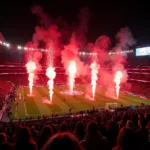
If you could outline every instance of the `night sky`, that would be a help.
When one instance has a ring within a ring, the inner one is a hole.
[[[52,16],[53,18],[57,18],[60,16],[65,20],[70,23],[76,22],[79,11],[82,7],[88,6],[92,16],[89,23],[89,28],[87,36],[88,41],[94,42],[99,35],[104,34],[108,35],[111,38],[113,38],[118,30],[123,27],[128,26],[133,34],[134,38],[138,41],[137,45],[150,44],[150,5],[143,0],[138,3],[137,1],[133,0],[121,0],[117,1],[113,0],[112,1],[104,0],[105,1],[97,0],[55,0],[43,0],[39,1],[27,0],[20,0],[20,2],[14,0],[10,1],[11,0],[6,0],[1,2],[0,7],[0,31],[3,35],[6,41],[10,42],[14,44],[20,44],[24,45],[25,44],[32,39],[32,34],[33,36],[35,26],[38,25],[39,22],[36,16],[31,13],[31,9],[35,4],[39,4],[49,16]]]

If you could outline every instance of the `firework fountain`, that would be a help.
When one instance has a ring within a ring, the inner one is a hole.
[[[70,92],[71,96],[73,94],[73,90],[75,81],[76,70],[77,70],[76,66],[76,62],[74,61],[72,61],[69,66],[68,68],[69,76],[69,80]]]
[[[37,67],[36,68],[36,63],[33,61],[29,61],[26,65],[26,67],[28,74],[29,85],[30,91],[30,95],[32,95],[32,91],[34,80],[35,75],[35,71]]]
[[[47,69],[46,70],[46,75],[49,79],[47,83],[48,84],[49,92],[50,103],[52,103],[52,97],[54,92],[53,91],[54,83],[53,79],[54,80],[56,76],[55,68],[53,66],[53,49],[50,45],[50,47],[48,51],[49,52],[48,56],[49,64]],[[52,41],[51,44],[52,46]]]
[[[97,83],[96,82],[98,79],[98,73],[100,66],[95,62],[94,62],[90,65],[91,71],[91,78],[92,92],[92,96],[93,100],[94,100],[96,88]]]
[[[118,99],[119,96],[120,84],[122,76],[123,76],[121,71],[117,71],[114,78],[114,82],[116,83],[115,89],[116,87],[116,95]]]
[[[46,83],[48,83],[49,90],[50,104],[52,102],[52,98],[54,91],[53,93],[54,82],[55,81],[53,81],[56,75],[55,68],[51,66],[49,66],[46,70],[46,75],[49,79],[50,80]]]

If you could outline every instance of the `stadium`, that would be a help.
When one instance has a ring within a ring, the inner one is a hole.
[[[27,47],[18,47],[14,45],[11,45],[4,41],[0,41],[1,51],[1,63],[0,67],[1,85],[1,93],[3,93],[3,99],[5,94],[6,95],[8,100],[8,96],[12,99],[7,106],[2,104],[1,109],[1,119],[7,121],[11,119],[15,120],[18,119],[25,119],[30,118],[34,119],[45,116],[48,117],[56,116],[60,116],[68,114],[72,114],[94,109],[106,109],[112,111],[114,111],[115,108],[129,106],[133,108],[136,106],[146,105],[150,104],[149,98],[150,98],[149,92],[150,88],[149,83],[149,77],[150,71],[148,61],[148,57],[145,49],[148,49],[150,47],[131,49],[133,50],[125,50],[121,52],[109,52],[107,56],[112,57],[119,54],[119,55],[126,54],[128,63],[125,67],[127,71],[128,77],[126,83],[122,83],[118,100],[115,96],[115,85],[108,87],[108,85],[103,84],[103,76],[100,81],[98,79],[94,101],[92,98],[92,91],[90,82],[90,76],[86,76],[87,80],[83,79],[86,77],[78,77],[75,79],[74,92],[73,94],[69,94],[69,87],[67,83],[67,76],[65,70],[60,61],[55,64],[56,78],[54,79],[53,100],[50,104],[49,95],[49,89],[47,84],[48,78],[46,75],[46,65],[45,58],[46,60],[44,49],[43,52],[43,58],[41,63],[43,64],[42,69],[38,75],[38,79],[34,85],[33,84],[32,95],[29,95],[30,91],[28,77],[28,75],[25,64],[26,63],[25,56]],[[88,53],[81,51],[78,55],[83,62],[88,62],[95,53]],[[99,72],[108,71],[112,73],[112,68],[102,67]],[[7,114],[3,112],[7,110]],[[2,39],[4,39],[2,36],[1,34]],[[108,94],[111,93],[111,96]],[[15,94],[13,93],[15,90]],[[10,94],[6,94],[7,92]]]
[[[0,27],[0,150],[150,150],[150,49],[150,45],[144,45],[149,43],[150,33],[149,27],[150,23],[149,9],[145,8],[146,3],[139,4],[131,1],[120,1],[116,2],[98,1],[96,2],[88,0],[84,1],[79,0],[71,1],[32,1],[22,1],[19,2],[9,1],[6,6],[4,2],[0,4],[0,18],[1,22]]]

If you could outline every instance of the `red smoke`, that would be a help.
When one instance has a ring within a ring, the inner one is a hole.
[[[133,37],[133,36],[128,27],[124,27],[126,28],[121,28],[120,30],[116,35],[117,42],[116,47],[121,47],[119,48],[127,49],[131,46],[135,45],[136,43],[136,41]]]
[[[126,61],[125,57],[119,54],[110,56],[108,55],[108,51],[111,45],[111,42],[108,36],[103,35],[98,38],[95,43],[94,47],[93,49],[93,44],[90,44],[91,50],[97,52],[97,59],[100,65],[105,68],[109,68],[113,70],[100,70],[99,79],[99,84],[106,87],[109,87],[106,93],[106,96],[114,98],[115,96],[115,92],[113,78],[114,80],[114,73],[118,70],[116,69],[120,69],[120,72],[121,70],[123,74],[121,82],[124,83],[126,83],[128,75],[127,74],[126,70],[124,69],[124,65],[126,62]],[[129,48],[129,46],[131,46],[135,44],[135,41],[133,37],[132,38],[132,33],[130,33],[130,31],[128,27],[124,28],[123,28],[116,34],[117,41],[116,45],[112,50],[116,52],[121,51],[122,51],[123,48]]]
[[[33,14],[37,15],[40,21],[40,23],[43,27],[47,27],[45,28],[49,27],[52,22],[52,19],[44,12],[42,7],[39,5],[35,5],[34,8],[33,6],[31,10]]]
[[[68,73],[67,69],[71,61],[75,61],[77,66],[77,71],[76,76],[78,77],[82,75],[86,75],[87,73],[87,66],[84,65],[84,61],[83,63],[79,58],[79,54],[78,56],[79,50],[78,45],[77,45],[75,33],[74,35],[73,33],[69,44],[65,46],[64,45],[64,49],[61,53],[62,58],[62,62],[64,66],[64,67],[66,70],[66,74],[68,74]]]
[[[66,71],[66,73],[68,76],[69,78],[70,71],[69,73],[68,69],[71,63],[72,62],[74,61],[76,65],[76,73],[74,78],[79,77],[83,75],[86,75],[87,73],[87,66],[84,65],[84,61],[83,63],[79,58],[79,54],[78,56],[79,49],[76,41],[76,37],[75,34],[72,34],[72,36],[69,44],[65,46],[64,45],[64,49],[61,53],[62,59],[62,64],[63,64]]]
[[[88,31],[88,26],[89,20],[91,16],[89,9],[86,7],[85,7],[81,9],[79,15],[79,25],[77,27],[76,32],[78,45],[81,47],[85,46],[85,45],[87,41],[86,42],[87,38],[86,40],[86,35]]]
[[[32,39],[34,44],[38,46],[36,47],[39,47],[40,41],[43,41],[45,46],[43,48],[47,49],[49,48],[49,44],[52,40],[53,44],[53,54],[55,58],[59,56],[60,56],[60,50],[61,52],[60,48],[62,47],[61,44],[60,40],[61,34],[59,31],[58,27],[55,23],[54,25],[54,20],[44,12],[41,6],[37,5],[36,5],[31,9],[33,14],[37,15],[37,16],[40,21],[40,25],[42,26],[36,26],[35,29],[35,33],[33,35]],[[55,61],[57,60],[56,58]]]
[[[97,39],[95,43],[94,50],[97,54],[99,64],[103,66],[103,65],[105,62],[106,61],[109,59],[108,54],[108,50],[110,46],[111,42],[109,38],[110,37],[105,36],[107,35],[103,35],[101,36]]]
[[[73,33],[70,41],[70,35],[72,27],[69,23],[65,22],[60,16],[59,19],[54,20],[46,14],[40,6],[37,5],[32,8],[32,13],[36,15],[39,18],[40,22],[40,26],[36,26],[35,28],[35,32],[32,39],[33,42],[29,43],[27,43],[33,45],[33,47],[38,48],[40,44],[39,45],[40,41],[44,41],[45,43],[45,47],[43,47],[49,49],[50,41],[52,41],[53,45],[54,52],[53,57],[56,58],[56,57],[61,55],[62,57],[62,64],[63,64],[66,71],[67,76],[68,74],[68,67],[71,61],[75,61],[76,63],[77,68],[76,77],[80,77],[86,75],[87,75],[87,77],[90,70],[88,65],[88,67],[84,65],[84,64],[79,58],[78,54],[80,50],[79,48],[82,48],[89,52],[95,52],[97,53],[97,57],[93,57],[93,61],[97,61],[101,68],[106,67],[104,68],[108,67],[112,70],[104,70],[100,69],[99,72],[99,78],[98,82],[99,84],[107,87],[112,87],[109,89],[112,89],[106,93],[110,93],[113,95],[110,91],[113,91],[114,85],[113,81],[114,75],[114,69],[119,64],[123,65],[126,61],[126,59],[121,54],[117,55],[109,56],[108,53],[109,50],[116,51],[122,51],[122,49],[126,49],[135,44],[136,41],[134,39],[128,27],[122,28],[115,36],[117,41],[115,47],[111,48],[111,41],[109,37],[105,35],[103,35],[99,36],[97,40],[94,42],[89,43],[86,45],[87,42],[86,35],[88,31],[88,23],[91,15],[90,14],[88,9],[86,8],[81,9],[79,16],[79,22],[76,26],[74,35]],[[127,80],[127,75],[126,71],[123,66],[122,68],[123,76],[122,81],[124,84]],[[57,21],[57,24],[53,24],[56,23]],[[34,57],[33,55],[32,60]],[[39,58],[38,61],[39,63]]]

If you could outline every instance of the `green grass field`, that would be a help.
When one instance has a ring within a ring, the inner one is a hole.
[[[90,109],[94,107],[100,107],[104,108],[106,105],[106,103],[118,103],[118,106],[122,105],[120,104],[127,105],[139,105],[142,103],[146,104],[150,104],[150,101],[134,96],[133,96],[126,94],[120,93],[119,99],[117,100],[108,98],[104,96],[106,91],[107,90],[99,87],[97,87],[95,98],[94,102],[88,99],[83,95],[78,96],[64,95],[61,94],[60,91],[67,90],[67,87],[63,86],[56,86],[54,90],[53,100],[52,104],[46,104],[42,103],[43,98],[45,97],[49,98],[48,88],[46,87],[34,87],[33,90],[34,96],[29,98],[28,94],[30,89],[26,87],[17,89],[17,95],[21,95],[21,97],[17,96],[18,100],[18,104],[16,107],[15,102],[13,102],[12,107],[12,117],[17,119],[20,118],[24,118],[27,116],[32,116],[34,117],[42,115],[50,116],[53,114],[63,114],[68,112],[71,107],[72,111],[73,112],[77,112],[77,111]],[[81,86],[76,86],[75,89],[81,91],[85,91],[86,86],[80,85]]]

